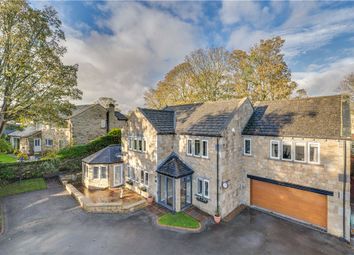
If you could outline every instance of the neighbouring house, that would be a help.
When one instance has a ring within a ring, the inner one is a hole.
[[[86,188],[93,189],[101,189],[119,186],[124,184],[123,167],[123,162],[121,154],[121,149],[120,145],[111,145],[87,157],[82,160],[82,182]]]
[[[63,128],[52,124],[34,124],[36,125],[26,127],[23,131],[16,131],[9,134],[11,145],[17,150],[23,151],[30,155],[36,154],[40,154],[47,151],[57,150],[70,145],[81,144],[85,144],[94,139],[105,134],[113,128],[121,128],[126,124],[127,120],[126,116],[115,110],[113,104],[107,109],[99,104],[91,104],[87,105],[77,105],[73,111],[71,116],[66,117],[66,124]]]
[[[127,124],[123,129],[122,146],[122,154],[124,165],[124,177],[130,188],[136,191],[143,190],[153,197],[157,203],[173,211],[181,211],[191,205],[195,206],[211,215],[217,212],[224,217],[243,204],[267,211],[310,225],[334,235],[349,240],[350,218],[350,155],[351,141],[350,100],[344,96],[328,96],[303,99],[272,101],[252,104],[248,98],[168,107],[162,110],[138,108],[130,114]]]

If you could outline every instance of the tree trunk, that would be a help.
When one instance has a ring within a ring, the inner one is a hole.
[[[1,136],[5,128],[5,121],[0,119],[0,136]]]

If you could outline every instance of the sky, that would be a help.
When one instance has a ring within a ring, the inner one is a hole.
[[[354,2],[296,1],[297,2],[275,1],[149,1],[32,1],[31,5],[35,8],[43,8],[46,4],[54,7],[63,23],[63,29],[66,35],[65,45],[68,51],[63,60],[65,64],[79,64],[78,85],[83,92],[83,100],[79,103],[91,103],[100,97],[113,97],[122,111],[126,112],[138,106],[144,106],[144,92],[158,83],[170,69],[182,62],[187,54],[199,48],[224,47],[228,50],[240,49],[247,50],[260,40],[280,36],[286,41],[282,52],[292,73],[292,79],[298,83],[299,88],[305,88],[310,96],[328,95],[338,93],[337,89],[343,77],[354,70]]]

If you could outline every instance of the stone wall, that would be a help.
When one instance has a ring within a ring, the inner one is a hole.
[[[107,113],[106,109],[100,105],[96,104],[85,111],[71,118],[70,123],[72,144],[85,144],[98,137],[107,134],[107,129],[106,124]],[[102,121],[105,123],[104,127],[100,125]]]
[[[244,201],[244,194],[247,192],[245,186],[246,176],[241,164],[242,158],[243,139],[241,135],[243,130],[247,123],[253,112],[253,108],[251,102],[247,99],[238,109],[234,117],[230,122],[230,123],[223,133],[223,136],[220,140],[220,208],[222,217],[224,217],[230,213]],[[222,187],[222,182],[226,182],[228,186],[226,189]]]
[[[43,126],[42,131],[41,142],[42,152],[51,151],[57,151],[60,149],[70,145],[70,132],[69,128],[59,127],[55,127],[47,125]],[[46,139],[52,139],[53,141],[53,146],[48,146],[44,143]],[[61,145],[62,147],[59,146]]]
[[[141,170],[147,171],[149,175],[149,184],[147,188],[147,192],[156,198],[157,186],[156,188],[157,179],[156,175],[157,157],[157,135],[155,130],[152,125],[148,122],[139,110],[135,110],[131,115],[127,124],[123,129],[122,136],[122,143],[123,159],[125,163],[125,173],[126,175],[128,163],[135,171],[135,178],[133,188],[135,190],[142,186],[141,181]],[[128,136],[143,136],[146,140],[146,152],[141,152],[129,150],[128,145]]]
[[[345,151],[345,142],[346,144],[347,163],[346,203],[346,238],[349,238],[350,218],[350,155],[351,141],[315,139],[305,139],[284,137],[284,138],[275,137],[247,136],[252,139],[252,156],[243,156],[241,164],[245,175],[249,174],[275,180],[334,192],[334,196],[328,196],[328,232],[336,236],[343,237],[343,194],[343,179]],[[320,164],[312,164],[270,159],[270,140],[280,140],[292,142],[316,142],[320,144]],[[246,190],[244,199],[246,204],[250,204],[250,180],[246,178]],[[241,147],[238,154],[242,154],[242,149]]]

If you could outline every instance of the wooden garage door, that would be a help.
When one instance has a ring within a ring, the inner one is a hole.
[[[251,204],[261,208],[287,216],[316,225],[323,228],[327,228],[327,196],[311,192],[279,185],[255,180],[251,180]]]

